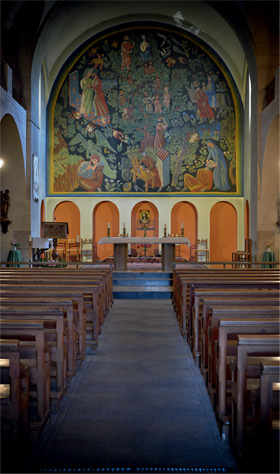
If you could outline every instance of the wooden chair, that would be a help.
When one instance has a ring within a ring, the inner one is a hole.
[[[66,247],[67,239],[58,239],[57,242],[57,251],[59,258],[60,258],[65,261],[66,259]]]
[[[88,261],[93,262],[93,240],[91,239],[83,239],[81,238],[80,257],[80,261]]]
[[[74,261],[80,261],[80,242],[79,242],[75,239],[67,239],[66,257],[66,261],[70,261],[72,256],[73,258],[74,256]]]
[[[209,260],[209,255],[208,242],[207,238],[205,239],[198,239],[196,240],[195,257],[196,262],[208,262]]]
[[[232,255],[232,261],[235,262],[251,262],[252,260],[252,241],[249,237],[248,239],[245,239],[244,250],[240,251],[233,252]],[[248,265],[246,265],[246,267],[251,267]]]

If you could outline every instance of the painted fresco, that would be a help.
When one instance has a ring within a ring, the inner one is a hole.
[[[234,87],[231,79],[222,64],[202,46],[185,35],[162,28],[148,28],[134,27],[120,32],[114,32],[95,40],[72,61],[52,96],[48,110],[49,194],[63,195],[134,194],[163,195],[167,193],[204,195],[239,194],[240,190],[239,124]]]

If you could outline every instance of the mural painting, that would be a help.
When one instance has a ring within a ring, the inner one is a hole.
[[[229,76],[224,67],[190,37],[159,27],[152,28],[139,26],[123,31],[114,32],[95,40],[73,59],[50,102],[48,109],[49,194],[63,195],[130,194],[214,194],[218,195],[226,193],[233,195],[240,193],[240,124],[238,118],[240,114],[236,91]]]

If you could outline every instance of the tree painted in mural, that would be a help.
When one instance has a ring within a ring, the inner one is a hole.
[[[236,114],[232,94],[226,78],[217,64],[204,50],[189,38],[161,28],[143,28],[135,27],[128,31],[113,33],[96,41],[76,59],[59,90],[52,112],[52,160],[51,193],[81,194],[98,193],[185,193],[237,193],[236,174],[237,163],[236,148]]]

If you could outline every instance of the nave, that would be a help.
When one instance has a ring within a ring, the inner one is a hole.
[[[194,361],[188,346],[182,339],[170,300],[143,300],[116,300],[107,315],[100,339],[98,349],[94,355],[87,355],[82,369],[78,373],[61,405],[58,415],[52,416],[43,433],[39,449],[31,454],[27,472],[70,472],[86,471],[93,472],[131,472],[195,472],[228,472],[237,472],[234,459],[226,442],[222,442],[209,397],[201,374]]]

